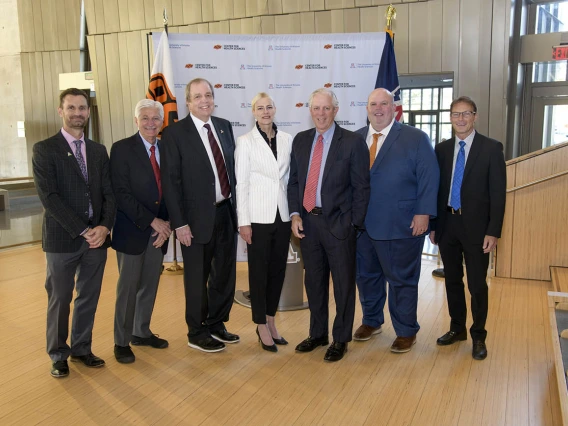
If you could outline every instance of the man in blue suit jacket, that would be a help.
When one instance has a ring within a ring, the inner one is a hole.
[[[409,352],[416,341],[416,335],[420,327],[417,321],[418,284],[421,264],[421,254],[430,219],[436,216],[436,209],[439,174],[436,157],[428,136],[420,130],[394,121],[395,105],[392,93],[384,89],[376,89],[369,95],[367,109],[370,125],[356,131],[366,139],[370,152],[370,178],[371,194],[365,221],[365,230],[357,240],[357,282],[363,313],[363,323],[354,334],[354,340],[369,340],[373,334],[380,334],[384,318],[383,310],[386,298],[386,280],[389,284],[389,310],[397,337],[391,347],[393,353]]]

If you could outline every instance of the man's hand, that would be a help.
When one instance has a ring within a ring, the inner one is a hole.
[[[298,215],[293,215],[292,218],[292,225],[291,223],[292,232],[297,238],[302,239],[306,236],[303,232],[303,222],[300,216]]]
[[[83,236],[89,244],[89,248],[98,248],[103,245],[109,232],[108,228],[104,226],[98,226],[88,230]]]
[[[160,235],[157,231],[155,231],[152,233],[152,237],[157,237],[155,241],[153,242],[153,246],[156,248],[160,248],[163,244],[169,240],[169,237],[165,238],[164,237],[161,233]]]
[[[483,245],[483,252],[485,253],[489,253],[496,247],[498,238],[493,236],[485,235]]]
[[[433,245],[437,245],[435,241],[435,231],[432,230],[429,235],[429,238],[431,242]]]
[[[171,230],[169,222],[163,220],[158,218],[155,218],[151,223],[150,225],[158,235],[165,240],[167,240],[170,236],[172,231]],[[154,237],[154,232],[153,235]]]
[[[429,215],[415,215],[410,226],[411,229],[413,229],[412,234],[412,236],[417,236],[422,234],[426,232],[428,228],[429,222]]]
[[[191,246],[191,240],[193,237],[192,233],[188,224],[176,230],[176,234],[177,238],[180,242],[182,244],[188,247]]]
[[[239,228],[239,232],[242,239],[248,244],[252,244],[252,228],[249,224],[245,226],[240,226]]]

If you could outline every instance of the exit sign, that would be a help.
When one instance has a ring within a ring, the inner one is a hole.
[[[562,45],[558,46],[553,46],[553,51],[552,58],[555,60],[564,60],[568,59],[568,45]]]

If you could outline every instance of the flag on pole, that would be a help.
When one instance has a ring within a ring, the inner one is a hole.
[[[161,131],[170,124],[178,120],[177,105],[173,90],[174,86],[173,71],[171,61],[167,31],[163,31],[159,43],[156,53],[147,93],[147,98],[160,102],[164,108],[164,122]]]
[[[385,37],[385,42],[376,81],[375,88],[385,88],[394,94],[394,102],[396,106],[396,120],[401,122],[403,115],[400,86],[399,82],[394,49],[391,32],[388,31],[389,36]]]

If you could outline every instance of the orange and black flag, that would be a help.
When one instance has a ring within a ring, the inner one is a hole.
[[[173,73],[167,32],[165,30],[161,35],[153,66],[152,73],[149,83],[147,95],[147,99],[152,99],[161,103],[164,109],[164,121],[161,133],[164,128],[178,120],[178,116],[176,98],[173,90],[174,86]]]

